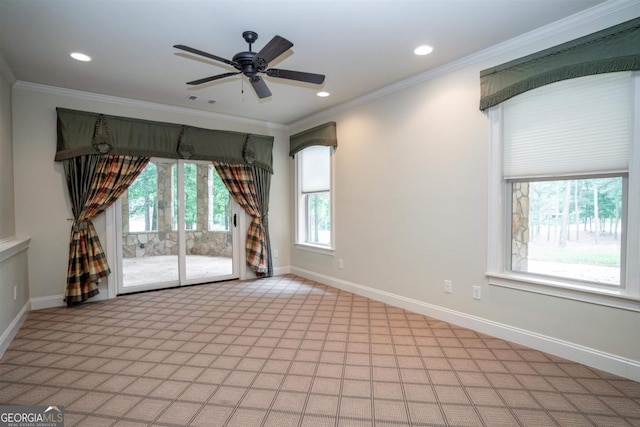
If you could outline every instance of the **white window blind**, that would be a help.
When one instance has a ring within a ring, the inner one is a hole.
[[[301,176],[300,191],[303,193],[310,193],[330,190],[330,153],[331,147],[325,146],[312,146],[301,151],[296,155],[301,156]]]
[[[504,139],[503,174],[505,178],[530,178],[551,176],[608,173],[628,170],[632,131],[632,87],[631,72],[596,75],[562,81],[523,93],[503,103],[503,131]]]

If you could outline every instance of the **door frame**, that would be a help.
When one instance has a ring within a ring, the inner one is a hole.
[[[121,216],[122,208],[121,199],[119,199],[105,210],[106,239],[104,247],[106,257],[112,273],[106,278],[107,284],[107,299],[116,298],[123,279],[122,273],[122,220]],[[241,249],[245,246],[248,216],[244,210],[230,196],[230,214],[236,216],[237,223],[233,232],[233,251],[234,271],[237,267],[238,281],[247,279],[246,256],[246,251]],[[179,230],[183,227],[178,227],[179,253],[178,260],[179,280],[171,282],[165,282],[177,286],[187,286],[199,283],[199,279],[186,280],[186,268],[184,260],[186,255],[185,236],[185,230]],[[159,289],[151,283],[148,289],[143,285],[136,288],[135,292]],[[179,197],[179,217],[184,218],[184,200]],[[182,169],[184,162],[200,163],[201,162],[178,159],[177,164],[180,171]],[[178,173],[178,186],[183,182],[183,173]],[[222,281],[235,279],[220,279]],[[234,264],[237,259],[237,266]]]

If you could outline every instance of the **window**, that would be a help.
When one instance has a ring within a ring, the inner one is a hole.
[[[332,148],[325,146],[312,146],[302,150],[296,154],[296,169],[297,223],[296,244],[323,249],[333,249],[332,224]]]
[[[209,230],[221,231],[228,231],[230,228],[230,206],[229,208],[230,195],[224,183],[216,171],[214,165],[208,165],[208,187],[211,191],[209,198],[209,206],[208,227]]]
[[[150,161],[132,185],[127,189],[128,209],[128,232],[138,232],[153,231],[157,230],[158,204],[157,196],[158,194],[158,182],[157,166]]]
[[[534,181],[509,181],[511,200],[511,230],[510,271],[535,274],[589,282],[600,285],[621,286],[622,260],[621,248],[623,224],[623,182],[627,181],[623,175],[614,177]]]
[[[547,85],[516,96],[489,110],[492,139],[488,275],[491,284],[640,310],[639,232],[640,204],[640,162],[638,137],[640,122],[635,104],[640,104],[639,77],[629,72],[622,72],[577,78]]]
[[[183,182],[185,210],[185,230],[194,230],[198,229],[197,225],[198,215],[198,201],[197,168],[196,163],[184,162],[183,167],[184,172]],[[177,231],[178,205],[178,171],[177,164],[172,165],[172,196],[173,220],[172,229]]]

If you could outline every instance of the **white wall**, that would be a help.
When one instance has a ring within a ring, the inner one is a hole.
[[[395,303],[488,332],[496,332],[542,349],[570,356],[584,362],[640,380],[640,342],[637,338],[640,313],[488,285],[485,275],[487,260],[489,121],[479,109],[479,74],[481,70],[629,19],[629,10],[581,26],[554,31],[552,36],[489,57],[487,53],[437,72],[423,82],[399,91],[367,97],[351,105],[293,125],[292,133],[328,120],[337,121],[338,147],[335,153],[335,211],[336,249],[334,257],[296,249],[292,253],[292,272],[359,293]],[[482,286],[482,301],[472,299],[473,285]],[[443,293],[443,281],[453,280],[453,294]],[[344,269],[338,269],[338,259],[344,260]]]
[[[218,115],[119,99],[18,82],[13,89],[15,194],[16,204],[16,225],[17,233],[31,236],[29,267],[31,298],[35,301],[48,301],[52,298],[60,301],[65,288],[68,247],[72,213],[67,191],[62,164],[54,162],[56,147],[56,107],[60,107],[149,120],[178,123],[206,128],[274,135],[274,174],[272,178],[270,212],[270,228],[273,248],[279,250],[279,257],[273,261],[276,269],[289,266],[289,180],[286,132],[283,126],[238,119],[228,120]],[[94,223],[102,243],[106,246],[106,222],[103,213]],[[100,287],[102,295],[106,293],[106,281]]]
[[[12,139],[11,82],[0,71],[0,358],[17,332],[25,317],[29,307],[28,254],[27,250],[28,239],[20,239],[15,236],[13,143]],[[0,56],[0,70],[4,65],[3,60]]]

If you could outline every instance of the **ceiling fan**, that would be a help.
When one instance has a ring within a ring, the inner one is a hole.
[[[323,84],[325,75],[304,72],[272,68],[268,68],[269,63],[292,47],[293,43],[276,34],[258,53],[252,51],[252,45],[258,38],[258,34],[252,31],[245,31],[242,36],[249,45],[249,50],[238,53],[230,60],[181,44],[174,45],[175,48],[221,62],[234,67],[238,72],[229,72],[187,82],[188,85],[197,85],[240,74],[246,75],[259,98],[265,98],[272,95],[264,80],[258,73],[263,73],[268,76],[316,84]]]

